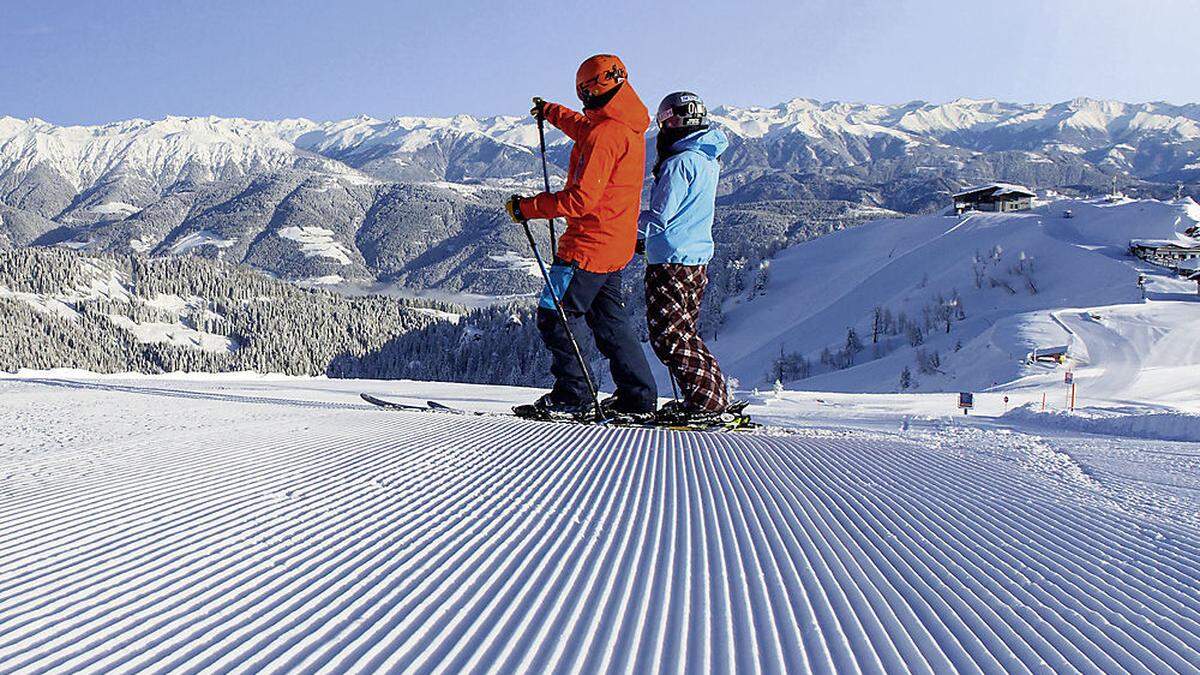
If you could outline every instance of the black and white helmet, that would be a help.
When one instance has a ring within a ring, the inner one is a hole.
[[[663,99],[657,111],[656,120],[661,129],[683,129],[704,127],[708,124],[706,107],[700,97],[690,92],[682,91],[673,93]]]

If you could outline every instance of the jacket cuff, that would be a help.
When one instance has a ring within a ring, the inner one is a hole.
[[[547,212],[547,204],[552,198],[550,193],[543,192],[533,197],[520,199],[517,203],[522,215],[526,219],[541,219],[550,217]]]
[[[513,199],[514,215],[520,221],[528,220],[530,216],[528,215],[524,203],[528,200],[518,197]]]
[[[558,126],[558,122],[564,107],[560,104],[550,102],[546,102],[543,107],[543,115],[546,120],[556,127]]]

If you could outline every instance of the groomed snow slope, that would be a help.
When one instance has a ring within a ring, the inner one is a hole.
[[[788,435],[717,435],[613,429],[383,411],[355,403],[355,387],[422,395],[439,386],[441,395],[495,408],[530,391],[404,383],[202,380],[19,377],[0,380],[0,672],[371,672],[491,669],[506,671],[741,671],[1196,672],[1200,657],[1200,536],[1191,524],[1120,509],[1091,494],[1086,474],[1065,480],[961,443],[920,444],[881,434],[801,431]]]

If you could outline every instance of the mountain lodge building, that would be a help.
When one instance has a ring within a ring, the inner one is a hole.
[[[993,212],[1007,212],[1028,210],[1032,208],[1036,193],[1022,186],[1004,183],[993,183],[985,185],[967,189],[953,195],[954,205],[956,213],[961,214],[970,210]]]
[[[1143,240],[1135,239],[1130,242],[1129,249],[1132,255],[1148,262],[1178,270],[1183,262],[1200,260],[1200,241],[1188,242],[1181,240]]]

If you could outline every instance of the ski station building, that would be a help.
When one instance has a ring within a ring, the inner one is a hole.
[[[1036,193],[1020,185],[1004,183],[992,183],[963,190],[953,195],[955,211],[959,214],[972,210],[994,212],[1007,212],[1028,210],[1032,208]]]
[[[1179,270],[1186,264],[1200,262],[1200,241],[1187,241],[1183,239],[1157,240],[1148,240],[1136,239],[1130,241],[1129,248],[1131,254],[1143,260],[1173,269]]]

